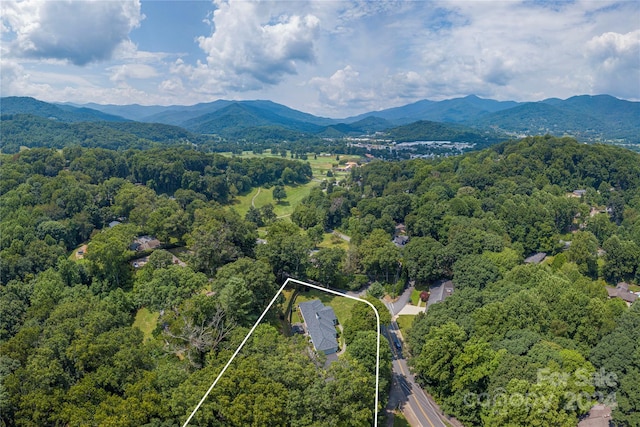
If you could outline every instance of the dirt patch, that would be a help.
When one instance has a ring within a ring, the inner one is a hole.
[[[85,254],[86,254],[88,246],[85,244],[80,247],[75,251],[74,256],[76,260],[83,259]]]

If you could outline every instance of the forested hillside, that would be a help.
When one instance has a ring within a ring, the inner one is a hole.
[[[402,252],[406,274],[419,283],[451,277],[456,287],[454,295],[416,319],[409,334],[415,372],[446,410],[468,425],[576,426],[578,416],[586,413],[594,401],[614,406],[613,419],[620,426],[638,425],[640,362],[640,310],[637,302],[629,309],[621,299],[608,299],[604,281],[614,285],[622,280],[637,284],[640,278],[640,163],[637,155],[609,147],[580,145],[571,140],[545,137],[500,145],[479,153],[437,162],[378,163],[358,171],[366,194],[378,196],[360,201],[356,209],[361,218],[403,217],[411,239]],[[523,258],[539,250],[555,256],[542,265],[522,265]],[[578,189],[586,190],[581,199],[566,194]],[[369,221],[349,221],[355,228]],[[562,245],[571,240],[568,250]]]
[[[123,122],[128,120],[124,118],[116,115],[108,114],[94,109],[81,107],[75,107],[67,105],[57,105],[41,101],[28,97],[3,97],[1,100],[2,114],[28,114],[68,123],[79,122],[95,122],[99,121],[110,122]]]
[[[347,266],[385,284],[388,294],[398,293],[408,279],[420,285],[451,278],[456,288],[455,294],[415,319],[408,336],[416,375],[447,411],[468,425],[574,426],[596,401],[615,407],[612,418],[622,426],[637,425],[640,396],[635,386],[640,378],[640,313],[636,302],[629,310],[622,299],[609,299],[604,285],[614,286],[621,281],[637,284],[640,280],[640,156],[614,147],[581,145],[569,138],[537,137],[498,145],[489,150],[434,162],[416,161],[396,163],[378,162],[351,172],[359,197],[316,194],[294,212],[292,220],[309,230],[318,225],[343,228],[351,237],[352,246],[345,258]],[[396,224],[403,222],[410,241],[401,249],[390,243]],[[550,256],[542,265],[522,265],[525,257],[541,251]],[[567,378],[556,383],[548,378]],[[354,207],[345,211],[344,202]],[[519,404],[517,398],[531,399]]]
[[[371,282],[372,294],[396,296],[410,281],[422,287],[441,279],[453,279],[456,289],[452,296],[417,317],[407,335],[415,373],[446,411],[467,425],[572,426],[596,402],[617,403],[612,419],[621,426],[637,426],[640,400],[640,305],[607,298],[606,286],[625,281],[633,288],[640,280],[640,154],[609,146],[580,144],[570,138],[536,137],[504,143],[475,153],[441,159],[394,162],[375,161],[351,170],[346,178],[315,176],[320,181],[286,218],[275,218],[272,205],[250,209],[244,218],[233,209],[234,199],[255,189],[308,183],[313,172],[308,162],[278,157],[222,157],[182,146],[119,150],[67,146],[63,149],[35,148],[1,156],[0,227],[0,415],[7,426],[54,425],[179,425],[186,418],[287,276],[313,280],[341,289],[356,289]],[[346,310],[342,328],[347,351],[327,367],[300,335],[289,336],[290,293],[269,314],[193,421],[195,425],[226,426],[269,425],[313,426],[370,425],[373,415],[375,318],[359,308]],[[381,406],[386,402],[391,378],[389,349],[385,346],[381,375]],[[537,265],[522,264],[525,256],[544,251],[550,258]],[[158,247],[138,250],[143,235],[160,241]],[[529,396],[527,404],[505,404],[505,396]],[[334,229],[351,238],[328,242],[324,239]],[[391,240],[404,229],[408,242],[402,247]],[[605,382],[592,380],[595,373],[608,376]]]

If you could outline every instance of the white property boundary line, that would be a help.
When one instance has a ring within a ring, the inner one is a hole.
[[[187,426],[192,418],[204,402],[219,380],[241,350],[263,318],[287,285],[291,282],[317,289],[329,293],[366,303],[373,309],[377,320],[377,338],[375,382],[374,417],[373,427],[377,427],[378,424],[379,382],[380,346],[380,319],[378,311],[372,303],[366,300],[348,295],[329,289],[291,278],[288,278],[284,283],[255,323],[247,335],[243,340],[230,359],[223,368],[183,425],[183,427]]]

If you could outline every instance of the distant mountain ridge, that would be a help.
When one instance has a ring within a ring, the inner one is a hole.
[[[265,100],[241,101],[220,100],[188,106],[150,106],[132,105],[124,106],[89,104],[76,106],[68,104],[50,104],[30,98],[10,97],[1,99],[2,114],[30,114],[66,122],[96,121],[123,122],[129,120],[178,126],[197,134],[211,134],[231,138],[242,138],[243,133],[249,133],[254,137],[264,134],[272,138],[286,138],[290,135],[311,135],[329,138],[386,132],[393,135],[393,128],[422,121],[437,122],[445,126],[453,126],[443,133],[441,127],[417,125],[407,134],[426,139],[435,137],[419,132],[438,129],[437,135],[485,135],[489,132],[523,135],[547,134],[572,136],[584,142],[611,141],[640,144],[640,103],[622,100],[608,95],[579,95],[564,100],[556,98],[535,102],[499,101],[470,96],[439,101],[423,100],[403,106],[358,115],[342,119],[320,117]]]
[[[345,119],[346,122],[358,120],[371,115],[387,120],[397,125],[406,124],[420,120],[427,120],[436,122],[459,123],[467,123],[485,114],[504,110],[515,107],[519,104],[514,101],[498,101],[480,98],[474,95],[470,95],[463,98],[458,98],[441,101],[436,101],[424,100],[403,106],[363,114]]]
[[[317,133],[331,137],[362,132],[366,133],[380,131],[422,120],[459,124],[482,130],[492,129],[514,134],[539,134],[570,135],[584,141],[615,140],[619,139],[632,143],[640,143],[640,103],[623,100],[607,95],[579,95],[566,99],[550,98],[542,101],[532,102],[500,101],[470,95],[465,97],[440,101],[422,100],[404,106],[369,112],[341,119],[323,118],[300,112],[270,101],[218,101],[186,107],[173,106],[143,117],[141,121],[153,121],[181,126],[195,132],[229,130],[233,121],[242,128],[249,128],[252,121],[257,126],[279,126],[291,130]],[[235,103],[248,108],[237,108],[235,112],[238,116],[233,119],[231,111],[219,112]],[[104,112],[119,112],[125,117],[134,119],[124,111],[111,108]],[[246,123],[239,117],[245,115]],[[218,117],[222,123],[214,123]],[[97,105],[91,104],[93,108],[100,109]]]
[[[68,105],[59,105],[48,103],[29,97],[4,97],[0,99],[0,110],[1,114],[30,114],[35,116],[48,118],[67,123],[80,122],[96,122],[100,121],[113,122],[122,122],[130,120],[123,117],[110,114],[98,110],[85,107],[75,107]]]

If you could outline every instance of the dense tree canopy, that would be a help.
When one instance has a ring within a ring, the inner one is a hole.
[[[406,335],[416,376],[447,412],[468,425],[575,425],[592,403],[615,396],[614,423],[637,425],[639,395],[638,302],[629,308],[621,299],[608,299],[605,287],[625,280],[633,289],[640,279],[640,157],[630,152],[602,145],[587,146],[566,138],[532,137],[461,156],[398,162],[375,161],[310,191],[288,218],[276,219],[272,205],[251,210],[242,218],[229,202],[256,187],[307,183],[312,167],[301,159],[304,150],[291,153],[298,159],[229,157],[201,152],[186,144],[163,147],[144,141],[122,141],[129,149],[112,151],[97,140],[124,130],[116,125],[96,136],[97,149],[43,141],[34,145],[65,146],[62,150],[35,148],[1,155],[0,212],[0,415],[5,425],[173,425],[182,423],[288,275],[345,290],[377,282],[371,293],[394,293],[411,281],[422,289],[440,279],[453,279],[455,293],[417,317]],[[347,350],[329,368],[301,336],[286,336],[285,298],[276,303],[196,417],[196,425],[286,425],[299,426],[370,425],[373,407],[372,343],[375,337],[375,315],[368,305],[357,304],[342,324]],[[497,402],[505,395],[544,395],[545,407],[486,404],[485,395]],[[390,384],[388,347],[384,349],[381,403]],[[137,240],[146,235],[158,238],[163,249],[141,249]],[[601,371],[616,378],[604,384],[579,379]],[[523,265],[524,258],[544,251],[550,258],[538,265]],[[373,298],[384,325],[391,320],[384,303]],[[88,146],[88,133],[99,128],[90,125],[74,127]]]

